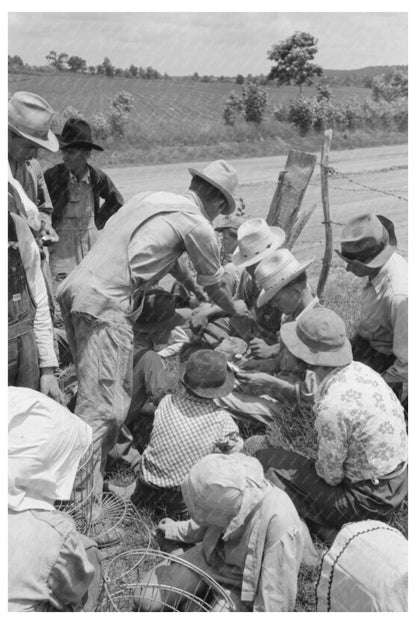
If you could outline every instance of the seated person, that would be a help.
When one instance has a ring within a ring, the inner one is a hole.
[[[227,396],[217,400],[217,404],[243,418],[253,417],[260,422],[271,422],[276,412],[280,413],[276,400],[285,401],[291,405],[298,403],[298,408],[303,409],[305,405],[310,405],[312,398],[308,383],[303,383],[306,375],[305,367],[297,364],[287,350],[282,348],[280,340],[274,347],[274,356],[263,359],[256,356],[262,351],[251,342],[251,352],[257,357],[247,359],[240,366],[244,369],[253,369],[264,372],[249,374],[240,374],[236,377],[238,382],[233,392]],[[255,272],[255,280],[261,290],[256,303],[260,307],[267,305],[281,317],[282,323],[298,318],[312,308],[320,304],[318,299],[313,295],[307,279],[306,269],[312,262],[314,258],[309,258],[300,263],[288,249],[277,249],[259,264]],[[265,371],[279,376],[265,375]],[[273,391],[271,395],[270,384]]]
[[[232,388],[234,383],[233,374],[227,370],[226,358],[224,354],[210,350],[198,350],[190,356],[181,380],[185,390],[182,396],[167,395],[157,407],[149,443],[143,453],[137,472],[137,483],[123,489],[110,485],[111,490],[124,496],[131,495],[133,502],[138,506],[152,506],[158,508],[165,508],[172,514],[185,512],[180,486],[183,479],[193,465],[202,457],[212,452],[226,453],[240,451],[243,445],[237,426],[227,412],[215,406],[213,398],[227,394]]]
[[[111,464],[120,458],[129,465],[136,476],[141,460],[140,453],[148,443],[153,421],[154,408],[169,391],[169,385],[164,364],[158,352],[158,347],[167,343],[172,330],[184,324],[189,318],[190,311],[186,309],[175,309],[174,296],[157,286],[147,292],[141,315],[134,325],[133,386],[132,398],[126,420],[119,435],[117,443],[109,453],[110,460],[107,464],[107,471],[111,472]],[[139,451],[134,447],[132,433],[134,433],[135,441]]]
[[[240,453],[230,455],[212,454],[203,458],[194,465],[182,484],[182,492],[192,520],[176,522],[168,518],[161,521],[158,527],[166,539],[196,544],[180,557],[207,573],[222,585],[234,603],[236,611],[273,612],[286,612],[294,610],[297,588],[297,578],[303,552],[303,538],[300,520],[295,508],[288,496],[265,479],[262,467],[257,460]],[[147,573],[149,582],[154,586],[150,589],[136,589],[135,603],[142,611],[161,611],[164,600],[169,604],[170,595],[165,588],[155,589],[156,584],[180,588],[190,593],[196,593],[201,578],[179,564],[172,564],[167,571],[157,567]],[[221,610],[219,603],[212,610]]]
[[[314,407],[318,449],[316,462],[293,452],[278,448],[259,450],[255,455],[263,465],[267,478],[286,491],[293,501],[301,517],[318,527],[339,529],[344,523],[370,519],[388,521],[407,495],[407,436],[403,409],[398,399],[380,375],[364,364],[353,361],[351,345],[346,336],[345,324],[339,316],[332,311],[322,307],[310,310],[296,321],[282,325],[280,337],[287,349],[297,358],[306,364],[315,375],[317,388]]]
[[[366,364],[381,374],[387,383],[391,386],[407,409],[408,375],[408,263],[397,251],[397,242],[393,222],[381,215],[363,214],[349,221],[344,228],[341,235],[341,251],[337,252],[346,263],[346,270],[361,278],[367,277],[362,293],[360,313],[354,335],[351,341],[354,359]]]
[[[100,562],[94,542],[77,533],[74,522],[70,516],[53,508],[55,500],[69,500],[80,460],[92,444],[92,432],[89,426],[58,403],[43,394],[28,388],[9,387],[8,464],[8,532],[9,547],[8,560],[8,611],[93,611],[99,590]]]
[[[260,310],[256,303],[257,298],[260,292],[254,280],[254,272],[260,261],[282,245],[285,239],[285,233],[281,228],[268,226],[264,219],[256,218],[246,220],[237,230],[237,241],[238,245],[232,256],[232,269],[227,269],[227,264],[224,268],[224,278],[230,291],[236,299],[244,301],[248,309],[253,309],[253,317],[248,327],[238,325],[238,321],[231,321],[218,306],[204,303],[194,311],[191,324],[194,329],[200,332],[204,330],[204,339],[211,346],[215,347],[224,338],[232,335],[241,337],[247,340],[253,339],[256,345],[266,347],[272,345],[276,342],[276,334],[280,326],[280,316],[267,306]],[[238,286],[234,276],[236,271],[242,271]]]

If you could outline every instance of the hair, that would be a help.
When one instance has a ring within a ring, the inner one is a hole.
[[[227,201],[225,195],[218,189],[210,183],[199,176],[196,175],[192,178],[189,189],[197,193],[204,203],[218,200]]]
[[[223,227],[222,226],[221,231],[227,230],[232,238],[237,239],[238,235],[238,228],[235,228],[234,226],[232,227]]]

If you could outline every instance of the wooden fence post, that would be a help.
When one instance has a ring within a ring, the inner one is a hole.
[[[325,227],[325,250],[322,262],[322,266],[317,288],[317,295],[320,300],[323,294],[330,268],[333,251],[333,238],[332,227],[330,217],[330,212],[328,186],[328,169],[330,145],[332,137],[332,129],[324,131],[324,137],[321,154],[321,193],[324,219],[323,223]]]

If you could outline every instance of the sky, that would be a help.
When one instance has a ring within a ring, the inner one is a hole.
[[[263,12],[254,12],[253,8],[261,7],[258,3],[235,3],[240,8],[252,8],[243,12],[190,12],[61,12],[14,12],[19,2],[8,5],[8,54],[18,54],[28,64],[43,65],[48,62],[44,59],[50,50],[80,56],[90,65],[97,65],[107,56],[115,66],[125,68],[132,64],[145,67],[150,65],[159,71],[171,75],[188,75],[194,73],[220,75],[253,74],[268,73],[272,64],[267,58],[267,52],[275,44],[299,30],[308,32],[318,39],[318,52],[314,60],[325,69],[353,69],[374,65],[408,64],[407,12]],[[82,6],[91,8],[92,4],[83,2]],[[366,3],[351,3],[365,8]],[[36,4],[36,8],[42,8],[41,2]],[[227,8],[227,1],[220,6]],[[32,9],[34,4],[26,3]],[[123,8],[119,1],[116,6]],[[180,5],[176,2],[169,7]],[[296,8],[292,1],[289,6]],[[394,7],[400,9],[396,1]]]

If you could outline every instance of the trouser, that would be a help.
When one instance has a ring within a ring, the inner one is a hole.
[[[102,493],[105,468],[108,452],[114,445],[127,415],[131,399],[132,385],[133,332],[129,325],[106,322],[84,313],[71,313],[64,316],[65,327],[76,369],[78,384],[78,391],[75,409],[75,413],[93,428],[93,439],[94,498],[95,502],[93,516],[97,516]]]
[[[8,386],[28,387],[35,390],[39,390],[40,371],[38,360],[38,351],[35,339],[34,330],[31,329],[20,335],[8,340]]]
[[[140,610],[150,612],[162,611],[165,605],[170,605],[177,609],[179,600],[174,588],[187,592],[192,595],[198,595],[203,602],[208,601],[208,588],[199,574],[188,568],[176,563],[169,565],[162,563],[146,573],[142,580],[142,587],[135,593],[135,601]],[[222,585],[222,580],[216,578],[215,571],[207,562],[203,550],[202,544],[197,544],[179,557],[185,561],[195,566],[216,580]],[[240,600],[241,590],[241,585],[238,587],[222,588],[234,605],[234,611],[250,611]],[[228,611],[232,610],[223,597],[219,596],[212,598],[211,611]],[[169,587],[173,589],[169,591]]]
[[[368,519],[387,521],[391,518],[393,512],[403,501],[407,494],[407,468],[401,473],[386,479],[380,479],[378,485],[367,479],[358,483],[343,482],[334,486],[330,485],[317,475],[315,468],[315,462],[296,453],[279,448],[258,450],[254,455],[262,464],[266,478],[282,489],[289,495],[301,517],[320,526],[339,529],[347,522],[355,522]]]
[[[132,502],[139,508],[143,507],[153,511],[163,512],[165,516],[171,517],[187,515],[187,510],[180,487],[174,487],[170,488],[160,487],[142,481],[137,478],[135,490],[131,498]]]

